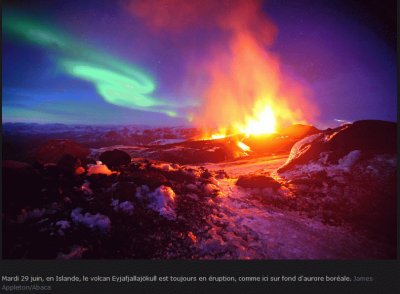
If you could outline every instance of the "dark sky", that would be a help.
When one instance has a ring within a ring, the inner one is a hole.
[[[167,32],[155,32],[136,14],[131,11],[131,1],[81,1],[51,0],[45,1],[11,1],[3,5],[3,61],[2,99],[3,121],[80,123],[97,124],[126,124],[179,125],[190,124],[187,118],[191,115],[199,113],[205,102],[203,95],[208,79],[193,82],[192,75],[201,60],[207,60],[210,51],[205,49],[224,42],[226,38],[224,31],[216,29],[211,20],[201,19],[202,26],[188,22],[185,33]],[[381,119],[395,121],[397,116],[396,39],[396,1],[366,1],[270,0],[263,3],[260,14],[271,20],[277,30],[275,39],[268,49],[279,58],[282,75],[288,76],[308,89],[307,100],[318,109],[318,113],[308,122],[322,127],[334,124],[336,120]],[[194,7],[189,17],[196,18],[198,7]],[[213,11],[202,8],[203,12],[213,17]],[[179,11],[179,6],[167,11]],[[164,6],[168,1],[159,0]]]

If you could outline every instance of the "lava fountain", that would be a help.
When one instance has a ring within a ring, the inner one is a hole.
[[[306,97],[309,93],[308,88],[284,74],[278,55],[271,50],[277,31],[276,27],[266,16],[259,1],[233,1],[234,5],[225,11],[218,23],[221,29],[229,35],[227,42],[213,46],[211,57],[203,63],[203,68],[209,79],[209,83],[203,93],[204,103],[199,115],[194,117],[194,122],[204,130],[203,138],[221,138],[232,135],[241,134],[248,136],[255,136],[275,133],[281,128],[294,123],[306,123],[316,112],[314,107],[307,102]]]
[[[128,8],[135,17],[142,20],[159,38],[168,35],[186,64],[186,73],[183,85],[199,96],[200,106],[187,114],[187,118],[198,128],[203,130],[202,139],[216,139],[239,134],[246,136],[254,136],[275,133],[281,128],[294,123],[306,123],[315,113],[315,108],[307,102],[306,97],[310,94],[307,88],[285,72],[277,53],[273,47],[278,30],[266,14],[267,8],[261,0],[233,0],[229,1],[201,0],[159,0],[137,1],[131,0]],[[196,35],[201,41],[197,40]]]

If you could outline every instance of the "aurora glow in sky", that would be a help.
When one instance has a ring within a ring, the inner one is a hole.
[[[73,1],[61,0],[57,1],[11,1],[5,4],[3,10],[3,43],[2,122],[17,122],[107,124],[190,125],[190,118],[197,113],[203,102],[202,93],[207,82],[205,78],[190,79],[199,67],[201,60],[207,60],[208,48],[224,42],[225,34],[211,25],[193,26],[184,31],[158,32],[147,26],[144,20],[131,12],[131,3],[144,1]],[[395,38],[396,11],[392,6],[395,1],[378,1],[368,6],[361,1],[305,1],[286,1],[274,0],[263,3],[261,13],[273,20],[278,30],[272,49],[278,56],[285,74],[299,81],[312,91],[309,99],[319,110],[319,116],[310,122],[319,126],[329,125],[336,120],[380,119],[396,121],[397,91]],[[159,0],[162,5],[173,5],[178,0]]]
[[[127,108],[145,111],[164,113],[169,116],[174,117],[179,116],[178,109],[185,107],[185,103],[181,104],[153,97],[152,95],[155,90],[156,86],[154,79],[139,68],[125,63],[110,55],[104,54],[77,41],[66,34],[34,19],[11,12],[6,12],[3,18],[3,30],[9,35],[20,41],[25,42],[29,45],[34,45],[39,46],[44,49],[57,54],[56,67],[72,77],[91,82],[100,96],[108,103]]]

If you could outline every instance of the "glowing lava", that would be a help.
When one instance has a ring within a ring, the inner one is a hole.
[[[238,135],[244,135],[245,137],[263,135],[272,134],[276,132],[276,120],[274,112],[272,108],[263,101],[259,101],[253,109],[253,115],[249,116],[245,119],[246,123],[244,124],[237,122],[233,123],[230,129],[224,128],[220,128],[215,132],[208,132],[201,138],[204,140],[216,139],[220,139],[231,136]],[[241,147],[243,146],[238,146],[245,151],[248,151]]]
[[[246,152],[246,151],[250,151],[251,150],[250,147],[243,143],[244,142],[239,141],[238,143],[237,141],[237,146],[242,149],[242,150]]]
[[[262,11],[262,2],[255,0],[237,0],[223,10],[223,14],[219,16],[220,30],[226,33],[224,41],[214,45],[207,56],[206,60],[201,64],[201,70],[194,71],[204,73],[208,81],[202,94],[204,102],[198,112],[194,114],[193,122],[205,131],[206,137],[210,138],[242,134],[246,136],[256,136],[272,134],[278,130],[292,124],[305,123],[315,115],[315,107],[306,101],[310,93],[306,85],[293,79],[296,78],[288,73],[282,68],[280,58],[272,48],[277,32],[277,28]],[[192,79],[197,81],[198,77]]]
[[[213,134],[211,135],[211,139],[221,139],[226,137],[226,133],[222,132],[223,133],[219,133]]]
[[[253,117],[248,118],[246,127],[240,129],[241,133],[245,134],[246,136],[255,135],[261,135],[275,133],[276,131],[276,121],[274,113],[271,107],[267,105],[263,107],[259,107],[256,103],[254,110],[255,113]],[[261,102],[257,104],[262,104]]]

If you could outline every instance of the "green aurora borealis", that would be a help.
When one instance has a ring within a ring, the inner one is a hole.
[[[182,117],[186,115],[183,111],[178,110],[195,104],[193,103],[181,104],[169,102],[165,99],[157,98],[151,95],[156,89],[156,84],[154,78],[141,69],[133,65],[128,64],[112,56],[101,52],[82,43],[50,25],[41,22],[31,18],[25,17],[10,13],[3,13],[3,31],[11,37],[23,42],[42,47],[55,53],[57,57],[57,66],[62,72],[79,79],[92,83],[99,95],[107,102],[119,106],[138,110],[162,113],[172,117],[178,116]]]

